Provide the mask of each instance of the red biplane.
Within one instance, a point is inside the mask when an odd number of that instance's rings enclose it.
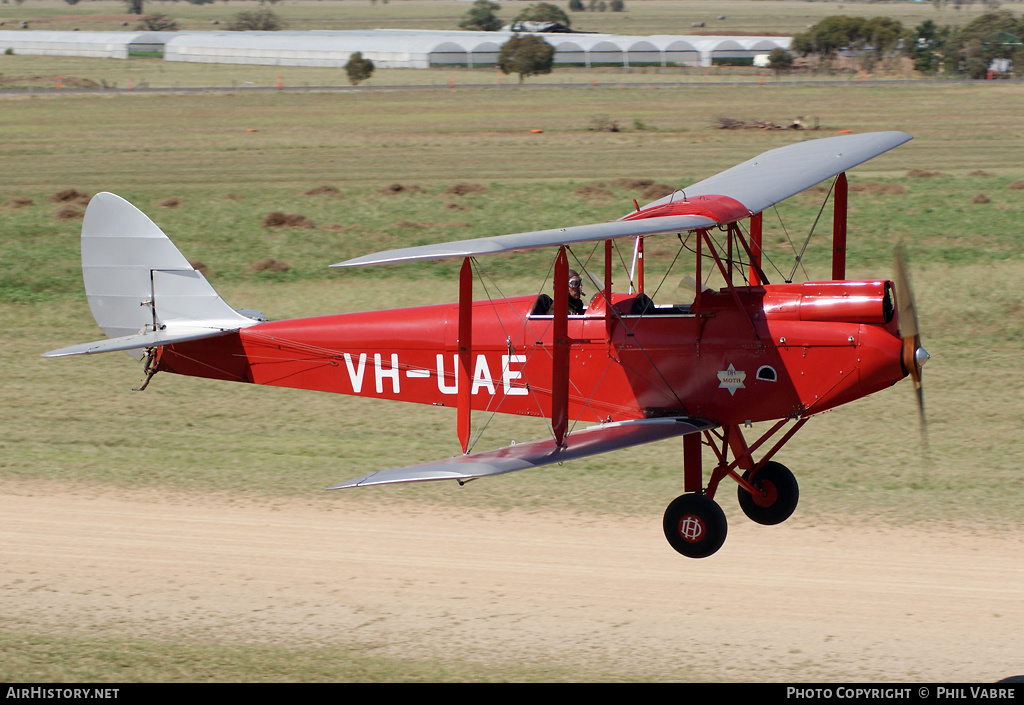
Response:
[[[145,362],[146,384],[159,371],[212,378],[456,407],[461,456],[417,466],[379,471],[341,483],[334,488],[435,480],[467,481],[681,436],[684,493],[669,505],[662,524],[670,545],[685,556],[706,557],[721,548],[727,533],[726,517],[714,498],[723,478],[735,480],[742,511],[755,522],[771,525],[787,520],[798,503],[798,484],[790,471],[772,458],[813,415],[881,390],[910,374],[920,395],[920,371],[928,356],[920,344],[912,297],[901,265],[894,280],[845,281],[847,170],[912,138],[898,131],[809,140],[779,148],[654,202],[612,222],[392,250],[335,264],[339,268],[454,258],[462,259],[458,303],[270,322],[256,311],[231,309],[150,219],[118,196],[101,192],[89,203],[82,229],[83,276],[89,305],[107,340],[55,350],[48,357],[121,350]],[[833,177],[833,253],[832,280],[770,284],[762,264],[762,210]],[[487,255],[552,247],[554,297],[540,295],[473,301],[474,261]],[[657,302],[644,289],[643,238],[673,233],[695,256],[693,300]],[[474,410],[550,418],[548,439],[469,454],[471,415]],[[570,315],[567,299],[571,246],[604,243],[602,288],[580,315]],[[629,237],[634,259],[625,293],[612,291],[614,241]],[[701,462],[705,444],[717,459],[706,486]],[[770,422],[759,438],[748,440],[742,432],[756,422]],[[726,284],[715,291],[700,284],[714,270]]]

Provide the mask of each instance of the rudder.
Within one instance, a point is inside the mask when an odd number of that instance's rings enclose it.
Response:
[[[115,340],[63,349],[45,355],[55,356],[123,349],[137,359],[142,359],[145,347],[218,334],[253,325],[259,322],[232,309],[217,293],[201,273],[195,269],[153,221],[127,201],[111,193],[102,192],[92,198],[84,216],[81,239],[83,277],[88,303],[98,325],[108,337]]]

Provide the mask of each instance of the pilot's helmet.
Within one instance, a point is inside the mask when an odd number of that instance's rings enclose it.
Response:
[[[581,290],[582,286],[582,280],[579,274],[576,270],[568,270],[568,288],[571,290]]]

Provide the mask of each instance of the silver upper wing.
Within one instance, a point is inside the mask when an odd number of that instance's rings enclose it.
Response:
[[[691,215],[680,215],[631,221],[617,221],[588,225],[504,235],[390,250],[363,256],[332,265],[330,267],[350,267],[392,263],[469,257],[593,241],[689,230],[717,225],[718,221],[705,216]]]
[[[725,196],[741,204],[747,210],[739,217],[747,217],[904,143],[913,138],[905,133],[892,131],[833,137],[800,142],[765,152],[750,160],[647,205],[644,209],[699,196]],[[712,227],[726,221],[704,215],[672,215],[644,218],[632,213],[627,216],[633,219],[435,244],[384,251],[351,259],[331,266],[342,267],[469,257],[602,240]]]
[[[681,190],[686,198],[707,195],[725,195],[739,201],[752,213],[757,213],[805,190],[911,140],[912,136],[902,132],[891,131],[852,135],[847,135],[804,141],[765,152],[754,158]],[[645,209],[681,198],[678,193],[646,205]]]

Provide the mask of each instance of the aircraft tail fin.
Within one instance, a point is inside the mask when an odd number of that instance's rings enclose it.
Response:
[[[127,201],[111,193],[98,193],[90,202],[83,221],[81,241],[83,277],[88,303],[97,323],[110,340],[74,346],[46,353],[46,357],[124,350],[137,359],[144,357],[144,348],[224,334],[261,322],[234,310],[221,298],[201,273],[194,268],[156,224]]]

